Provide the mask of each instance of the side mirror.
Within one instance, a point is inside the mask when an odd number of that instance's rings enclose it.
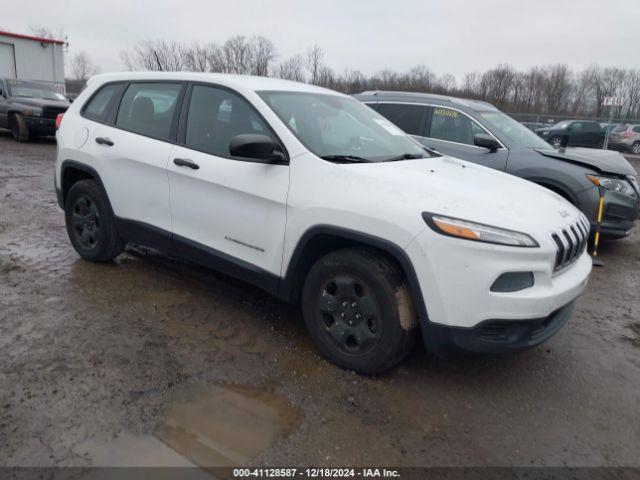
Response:
[[[252,159],[264,163],[278,163],[285,160],[284,154],[276,143],[269,136],[258,134],[239,134],[232,138],[229,145],[229,151],[231,156]]]
[[[476,146],[486,148],[492,153],[499,149],[500,145],[497,140],[493,137],[485,133],[479,133],[474,135],[473,139]]]

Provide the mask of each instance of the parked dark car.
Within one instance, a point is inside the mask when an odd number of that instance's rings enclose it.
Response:
[[[555,148],[560,148],[563,144],[563,138],[567,137],[567,142],[564,146],[574,147],[603,148],[606,130],[602,128],[598,122],[583,120],[565,120],[547,128],[543,128],[536,130],[537,134],[549,143]]]
[[[581,148],[556,149],[516,121],[486,102],[428,94],[374,91],[355,95],[355,97],[377,111],[406,132],[412,135],[426,147],[445,154],[512,174],[541,185],[560,195],[577,207],[588,217],[593,230],[595,226],[600,186],[605,192],[602,234],[610,238],[619,238],[629,235],[638,216],[640,192],[634,169],[619,152]]]
[[[54,135],[56,117],[67,110],[70,104],[64,95],[58,92],[54,85],[43,82],[39,82],[10,79],[0,79],[0,128],[10,129],[14,139],[20,142],[25,142],[37,135]]]

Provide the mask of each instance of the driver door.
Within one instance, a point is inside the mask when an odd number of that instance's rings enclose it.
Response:
[[[286,216],[286,202],[289,185],[289,164],[270,164],[229,156],[229,142],[236,134],[255,133],[270,136],[278,141],[267,124],[247,100],[229,89],[212,86],[193,84],[187,92],[180,121],[178,143],[171,152],[168,168],[172,225],[177,251],[187,257],[194,257],[200,262],[233,269],[232,274],[241,278],[248,272],[258,277],[266,273],[280,276]],[[260,278],[252,277],[252,281],[260,283]]]

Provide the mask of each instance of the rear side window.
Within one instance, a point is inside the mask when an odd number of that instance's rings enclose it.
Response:
[[[97,93],[94,94],[85,106],[83,112],[84,116],[90,119],[98,121],[104,121],[108,113],[108,108],[112,99],[120,87],[118,84],[110,84],[99,89]]]
[[[406,133],[413,135],[417,135],[424,136],[423,125],[427,107],[419,105],[395,104],[381,103],[378,107],[377,111],[397,126]]]
[[[129,86],[122,97],[116,120],[116,127],[162,140],[170,140],[171,127],[178,98],[182,88],[182,84],[172,83],[134,83]]]
[[[275,140],[272,134],[262,120],[243,98],[230,91],[224,89],[195,85],[192,90],[189,106],[186,128],[186,138],[185,143],[187,147],[217,156],[230,157],[229,145],[232,138],[236,135],[250,133],[266,135]]]
[[[583,131],[588,132],[598,132],[602,131],[602,129],[598,123],[592,122],[584,122],[582,123],[583,127]]]
[[[441,107],[434,107],[432,113],[430,137],[436,139],[444,140],[463,144],[474,145],[473,136],[478,133],[485,133],[483,129],[474,121],[465,115],[455,110]]]
[[[628,129],[628,125],[620,125],[616,127],[611,131],[618,133],[623,132],[624,132]]]

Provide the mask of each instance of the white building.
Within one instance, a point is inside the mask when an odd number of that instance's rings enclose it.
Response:
[[[63,94],[65,78],[64,69],[64,41],[0,31],[0,78],[14,78],[24,80],[31,80],[51,82],[56,84]]]

